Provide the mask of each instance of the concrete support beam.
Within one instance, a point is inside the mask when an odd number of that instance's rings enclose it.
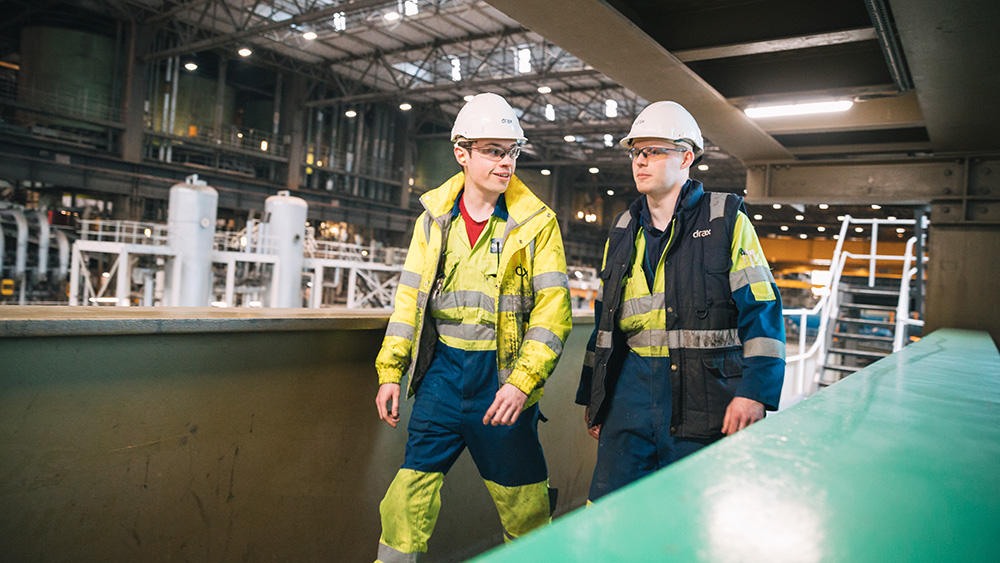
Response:
[[[922,205],[930,202],[932,206],[931,221],[935,224],[968,224],[1000,226],[1000,156],[983,156],[979,157],[860,163],[852,161],[810,163],[783,163],[752,165],[747,169],[747,199],[754,203],[805,203],[856,204],[877,203]]]
[[[797,203],[861,204],[868,203],[919,204],[941,197],[957,196],[963,193],[965,182],[965,165],[962,159],[949,159],[884,162],[860,162],[853,161],[759,164],[747,168],[747,199],[754,203],[786,202]]]
[[[704,135],[727,152],[746,162],[767,161],[791,157],[790,153],[760,127],[727,101],[722,95],[605,0],[551,0],[544,2],[533,0],[487,0],[490,5],[569,52],[613,80],[648,100],[674,100],[684,105],[697,119]]]
[[[1000,342],[1000,317],[996,313],[996,304],[1000,299],[1000,261],[995,258],[1000,255],[1000,225],[976,225],[972,224],[938,225],[933,222],[934,212],[929,232],[929,263],[927,269],[925,335],[940,328],[959,328],[988,331],[996,344]]]
[[[142,160],[144,117],[148,77],[148,64],[139,61],[140,54],[146,50],[154,34],[148,33],[146,27],[133,23],[128,25],[128,34],[126,44],[126,56],[124,90],[122,95],[123,99],[122,118],[125,128],[120,140],[120,153],[123,160],[137,164]]]
[[[280,123],[282,134],[290,137],[289,161],[285,184],[287,188],[295,190],[299,189],[302,179],[302,164],[305,160],[305,123],[306,113],[304,105],[308,96],[308,87],[305,77],[298,75],[293,75],[288,83],[283,100],[282,116],[286,116]]]

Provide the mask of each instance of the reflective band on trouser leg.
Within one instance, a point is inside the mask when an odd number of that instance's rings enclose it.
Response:
[[[408,563],[417,561],[420,553],[427,551],[427,542],[434,528],[440,508],[440,491],[444,477],[443,473],[428,473],[404,468],[399,470],[380,505],[382,528],[378,557],[384,563]]]
[[[483,479],[495,503],[504,529],[504,536],[505,542],[511,541],[550,521],[550,511],[548,489],[548,480],[528,485],[508,487]]]

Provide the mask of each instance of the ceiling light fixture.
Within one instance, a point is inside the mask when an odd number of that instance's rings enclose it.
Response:
[[[782,207],[782,205],[778,203],[776,203],[772,205],[773,209],[781,209]]]
[[[748,107],[744,111],[747,116],[751,118],[759,118],[778,117],[826,113],[842,112],[850,109],[853,105],[853,101],[842,100],[840,101],[814,102],[808,103],[798,103],[779,105]]]
[[[564,136],[564,141],[569,142],[574,142],[576,141],[576,137],[572,135],[568,135]]]
[[[801,215],[796,215],[795,218],[796,220],[800,221],[804,220],[804,216],[800,214]]]
[[[785,225],[781,225],[783,226],[780,226],[781,231],[788,231],[789,229],[789,227]]]
[[[763,216],[760,214],[755,214],[753,219],[759,221],[763,219]]]
[[[399,109],[403,111],[408,111],[412,109],[412,105],[408,103],[404,102],[399,105]]]
[[[608,196],[614,196],[615,193],[614,190],[607,190],[607,192],[606,192]]]
[[[252,50],[246,47],[245,47],[238,49],[238,54],[242,57],[247,57],[251,55],[252,55]]]
[[[829,207],[829,205],[824,203],[818,205],[819,209],[824,210],[828,209]]]
[[[706,171],[709,170],[709,166],[706,164],[702,164],[698,165],[698,170],[702,171]]]
[[[188,62],[186,63],[185,63],[184,67],[186,70],[191,71],[197,70],[198,66],[196,63],[192,62]]]
[[[383,15],[383,18],[387,21],[395,21],[399,19],[401,17],[399,13],[395,11],[390,11]]]
[[[881,205],[876,204],[872,204],[871,207],[873,210],[877,210],[881,209]]]
[[[463,97],[464,101],[468,102],[472,101],[472,100],[475,96],[470,94]]]
[[[595,174],[599,173],[599,168],[595,167],[591,167],[590,166],[589,171],[591,174]]]
[[[357,116],[357,112],[354,110],[348,110],[345,112],[345,116],[349,118],[352,118]]]
[[[541,169],[540,172],[541,175],[546,176],[550,175],[551,173],[552,172],[548,169]]]
[[[313,31],[308,31],[303,34],[303,38],[310,41],[314,40],[319,36]]]
[[[541,94],[546,94],[551,93],[552,89],[550,87],[546,86],[541,86],[537,88],[537,91]]]

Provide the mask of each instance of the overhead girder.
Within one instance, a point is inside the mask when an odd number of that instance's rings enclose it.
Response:
[[[750,165],[747,169],[747,198],[754,203],[858,204],[867,203],[913,205],[932,204],[933,225],[951,224],[1000,225],[1000,174],[1000,156],[995,155],[965,156],[860,162],[856,161],[790,162]]]

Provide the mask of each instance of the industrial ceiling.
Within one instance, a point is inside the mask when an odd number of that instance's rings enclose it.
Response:
[[[576,166],[584,179],[589,167],[599,167],[606,185],[627,193],[630,175],[622,150],[615,144],[647,101],[670,99],[683,103],[697,118],[709,143],[704,169],[694,173],[711,188],[743,192],[747,167],[765,163],[816,161],[879,161],[996,152],[1000,115],[992,105],[1000,96],[1000,47],[994,28],[1000,20],[1000,4],[987,0],[435,0],[93,0],[82,2],[5,0],[10,17],[0,31],[43,11],[57,11],[70,4],[113,14],[170,35],[171,41],[150,46],[144,61],[212,52],[234,57],[238,48],[250,48],[257,62],[305,74],[325,86],[306,102],[311,107],[385,101],[411,104],[423,117],[425,137],[440,136],[468,95],[489,90],[505,95],[520,112],[530,144],[522,167]],[[749,118],[743,111],[750,106],[842,99],[855,104],[844,113],[760,119]],[[835,224],[837,209],[809,217],[819,223]],[[762,222],[783,223],[787,218],[772,216]],[[908,211],[886,207],[885,213],[900,214]]]

